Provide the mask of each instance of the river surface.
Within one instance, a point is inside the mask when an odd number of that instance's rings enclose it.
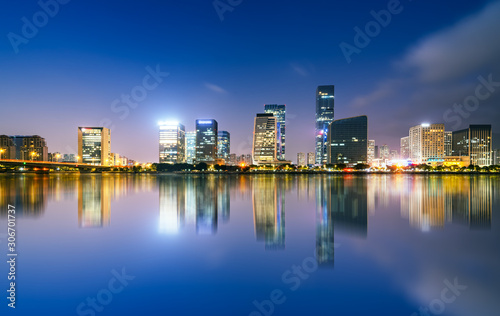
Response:
[[[495,175],[147,175],[108,174],[9,175],[0,175],[0,255],[4,258],[0,264],[1,315],[242,315],[259,316],[282,315],[422,315],[500,316],[500,177]],[[10,286],[7,225],[9,204],[15,208],[15,310],[7,306]]]

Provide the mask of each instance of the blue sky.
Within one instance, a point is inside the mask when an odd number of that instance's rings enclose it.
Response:
[[[500,82],[500,43],[495,32],[500,28],[500,1],[453,2],[449,1],[362,1],[350,2],[328,1],[220,1],[231,8],[220,16],[211,1],[192,0],[178,1],[61,1],[56,12],[54,2],[42,0],[54,16],[39,14],[42,9],[37,1],[8,2],[0,13],[0,26],[3,38],[0,42],[0,134],[38,134],[46,138],[50,152],[69,152],[77,148],[77,126],[104,125],[112,126],[112,151],[142,161],[158,161],[158,120],[178,120],[191,131],[197,118],[215,118],[221,129],[231,132],[233,153],[251,153],[251,136],[255,114],[262,111],[265,103],[287,104],[287,158],[295,161],[297,152],[314,151],[314,130],[315,90],[317,85],[336,84],[336,119],[360,115],[369,115],[369,137],[381,145],[385,143],[399,150],[399,139],[407,134],[409,127],[424,122],[445,123],[448,130],[459,129],[475,123],[493,124],[494,133],[500,130],[498,104],[500,100],[500,88],[494,85],[480,90],[483,97],[477,105],[473,103],[477,88],[485,81]],[[362,30],[374,20],[372,11],[388,10],[388,6],[394,9],[389,22],[371,37],[369,43],[351,56],[349,64],[340,47],[341,43],[354,44],[356,26]],[[156,85],[152,77],[146,80],[149,89],[144,89],[144,81],[151,69],[166,73]],[[134,91],[141,102],[122,103],[120,98]],[[39,26],[35,35],[23,28],[26,20],[33,24],[33,18]],[[453,106],[469,98],[469,110],[458,112]]]

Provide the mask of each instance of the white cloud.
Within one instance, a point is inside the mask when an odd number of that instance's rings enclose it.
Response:
[[[215,92],[224,94],[229,93],[226,90],[221,87],[211,83],[204,83],[205,87]]]

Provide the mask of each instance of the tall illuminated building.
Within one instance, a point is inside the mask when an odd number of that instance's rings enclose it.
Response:
[[[315,133],[316,141],[315,160],[316,164],[323,164],[327,163],[327,138],[329,125],[334,121],[334,85],[329,85],[325,86],[318,86],[316,93],[316,129]]]
[[[415,163],[421,164],[426,162],[444,160],[445,153],[444,146],[444,136],[445,130],[444,124],[422,124],[410,128],[409,135],[410,159]]]
[[[453,132],[452,137],[452,146],[453,156],[469,156],[471,165],[486,166],[493,164],[492,139],[492,130],[491,125],[470,125],[469,128]]]
[[[315,164],[315,154],[314,152],[311,152],[307,153],[307,164],[312,166],[313,165]]]
[[[108,128],[100,127],[78,127],[78,150],[79,162],[95,165],[103,165],[108,166],[112,164],[110,140],[110,131]]]
[[[285,124],[286,120],[286,105],[269,104],[265,104],[265,113],[272,114],[277,118],[278,124],[280,131],[281,138],[280,142],[281,150],[279,154],[278,152],[278,160],[285,160],[285,138],[286,128]]]
[[[216,120],[210,119],[197,119],[196,122],[196,155],[195,162],[214,162],[217,158],[217,154],[218,150],[217,146],[218,142],[218,124]]]
[[[409,136],[404,136],[406,137],[401,138],[400,145],[400,149],[401,159],[408,159],[410,156],[409,140]]]
[[[185,126],[176,122],[159,122],[159,162],[172,164],[181,163],[185,162]]]
[[[375,140],[370,140],[368,141],[367,154],[367,163],[369,164],[373,163],[372,162],[375,158]]]
[[[452,138],[453,132],[449,131],[445,131],[444,136],[444,144],[445,156],[453,156],[452,144],[453,144]]]
[[[259,164],[272,163],[277,161],[280,150],[280,140],[281,140],[278,120],[279,119],[272,114],[257,114],[254,122],[253,145],[252,155],[254,163]]]
[[[367,164],[368,136],[368,120],[367,116],[358,116],[355,117],[338,120],[333,121],[330,125],[328,136],[328,142],[329,148],[327,163],[336,164],[340,163],[353,166],[360,163]]]
[[[306,154],[302,152],[301,152],[297,154],[297,165],[300,166],[305,166],[306,164]]]
[[[186,158],[186,162],[189,164],[193,164],[196,158],[196,131],[189,131],[191,132],[186,132],[186,155],[185,153]]]
[[[229,163],[230,147],[230,133],[226,131],[219,131],[218,134],[218,145],[217,143],[218,151],[217,158],[222,159],[224,159],[225,163]]]

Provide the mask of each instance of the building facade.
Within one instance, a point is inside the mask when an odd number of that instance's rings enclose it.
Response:
[[[451,156],[453,155],[452,144],[453,144],[452,137],[453,132],[449,131],[445,131],[444,136],[444,144],[445,156]]]
[[[410,153],[409,140],[409,136],[408,136],[401,138],[400,145],[400,155],[401,159],[406,159],[410,158]]]
[[[104,165],[108,166],[112,164],[110,137],[110,131],[108,128],[100,127],[78,127],[78,162],[95,165]]]
[[[280,133],[278,119],[272,114],[265,113],[256,115],[254,122],[253,145],[252,154],[254,163],[256,164],[275,163],[278,159],[278,155],[280,152]]]
[[[281,150],[279,154],[278,155],[278,160],[285,160],[285,142],[286,126],[285,121],[286,123],[286,105],[269,104],[265,104],[265,113],[272,114],[276,117],[277,117],[278,124],[280,131],[281,138],[280,142],[281,146]]]
[[[420,164],[438,160],[443,160],[445,155],[444,144],[444,124],[422,124],[409,129],[409,135],[410,159],[415,163]]]
[[[452,146],[453,156],[468,156],[472,165],[485,166],[493,165],[492,140],[492,130],[491,125],[470,125],[469,128],[453,132],[452,139],[453,144]]]
[[[195,163],[206,162],[212,162],[216,161],[217,157],[218,147],[218,124],[216,120],[212,119],[197,119],[196,122],[196,152]]]
[[[44,161],[48,161],[48,148],[45,139],[37,135],[31,136],[22,136],[22,145],[20,148],[20,160]]]
[[[306,154],[302,152],[301,152],[297,154],[297,165],[300,166],[305,166],[306,164]]]
[[[160,122],[159,127],[159,162],[162,163],[174,164],[179,163],[185,163],[186,144],[185,133],[185,128],[182,124],[175,122]]]
[[[367,163],[369,164],[373,163],[372,162],[375,158],[375,140],[370,140],[368,141],[367,156]]]
[[[0,135],[0,159],[16,159],[16,147],[12,138],[6,135]]]
[[[358,116],[356,117],[348,118],[334,121],[330,124],[328,136],[329,151],[328,154],[328,163],[333,164],[337,164],[342,163],[351,166],[361,163],[367,164],[368,138],[368,120],[367,116]]]
[[[315,158],[315,154],[314,152],[310,152],[308,153],[307,154],[307,164],[311,166],[315,164],[316,160]]]
[[[218,134],[218,153],[217,155],[219,159],[223,159],[226,164],[229,163],[230,159],[230,133],[226,131],[219,131]]]
[[[189,164],[193,164],[196,158],[196,131],[189,131],[191,132],[186,132],[186,155],[185,153],[186,158],[186,162]]]
[[[319,165],[327,163],[327,145],[328,129],[330,125],[334,120],[334,85],[328,85],[326,86],[318,86],[316,93],[316,114],[315,145],[315,163]]]

